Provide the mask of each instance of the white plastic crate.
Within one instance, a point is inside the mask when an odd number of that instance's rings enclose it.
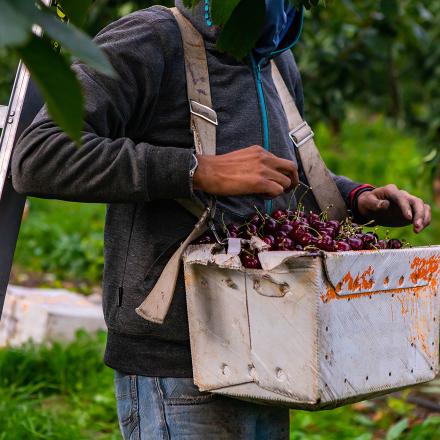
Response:
[[[242,268],[238,257],[225,254],[212,254],[213,246],[189,246],[185,256],[185,276],[194,376],[194,381],[200,390],[248,399],[287,405],[292,408],[317,409],[332,407],[360,400],[433,379],[438,372],[439,346],[439,305],[440,247],[426,247],[413,249],[310,254],[297,252],[264,252],[259,255],[264,270],[250,270]]]

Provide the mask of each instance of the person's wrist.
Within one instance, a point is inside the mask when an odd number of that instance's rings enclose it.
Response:
[[[204,185],[206,178],[206,172],[209,167],[209,159],[203,155],[195,154],[198,164],[198,165],[193,175],[193,186],[194,190],[200,190],[204,191],[205,187]]]
[[[369,215],[369,210],[365,208],[364,199],[368,198],[368,193],[372,191],[374,189],[366,189],[356,196],[356,210],[359,215],[364,218],[367,218]]]
[[[357,217],[359,216],[365,218],[365,212],[361,213],[359,209],[359,204],[360,200],[366,196],[367,194],[375,189],[375,187],[369,184],[364,184],[359,186],[352,191],[349,196],[350,204],[350,208],[355,216]]]

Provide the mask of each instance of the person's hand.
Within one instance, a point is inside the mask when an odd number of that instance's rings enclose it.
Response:
[[[431,208],[420,199],[402,190],[392,184],[377,188],[371,191],[366,191],[359,195],[357,207],[360,215],[368,220],[374,220],[377,224],[385,226],[405,226],[413,223],[414,232],[419,233],[431,223]]]
[[[213,195],[224,196],[233,196],[259,194],[269,198],[275,198],[284,192],[288,192],[299,183],[298,173],[296,164],[292,161],[280,158],[265,150],[260,146],[251,146],[246,148],[222,155],[211,156],[197,155],[199,165],[194,175],[193,182],[193,187]]]

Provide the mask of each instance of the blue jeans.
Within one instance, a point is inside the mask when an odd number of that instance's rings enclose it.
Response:
[[[200,393],[191,378],[163,378],[128,375],[115,372],[115,385],[119,423],[124,440],[289,440],[289,413],[288,409],[253,404],[208,393]]]

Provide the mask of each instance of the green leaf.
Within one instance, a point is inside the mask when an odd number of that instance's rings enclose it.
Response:
[[[227,52],[236,58],[240,59],[249,54],[260,36],[265,16],[265,0],[241,0],[226,23],[219,37],[217,44],[219,49]]]
[[[83,99],[80,84],[74,73],[63,56],[54,52],[51,48],[43,39],[33,36],[29,43],[18,50],[19,54],[31,73],[32,78],[39,88],[48,107],[48,112],[61,129],[67,133],[72,139],[79,143],[83,126]]]
[[[0,47],[7,46],[14,46],[24,44],[30,36],[32,22],[31,18],[25,15],[24,16],[15,10],[14,4],[6,0],[0,0]]]
[[[397,440],[400,436],[408,427],[408,420],[409,419],[405,418],[400,421],[392,426],[391,427],[388,431],[386,436],[386,440]]]
[[[217,25],[222,25],[227,22],[232,13],[240,1],[241,0],[212,0],[212,16],[213,22]]]
[[[72,54],[98,71],[109,76],[115,76],[116,74],[112,66],[103,53],[96,44],[92,42],[88,36],[73,26],[67,23],[63,23],[58,19],[46,8],[39,9],[32,3],[27,0],[15,0],[14,6],[18,12],[31,18],[33,23],[38,24],[43,30],[48,35],[53,39],[58,41],[64,48],[72,53]]]
[[[70,22],[77,26],[81,27],[84,23],[87,16],[87,12],[89,8],[93,1],[94,0],[58,0],[58,2],[67,16]]]

